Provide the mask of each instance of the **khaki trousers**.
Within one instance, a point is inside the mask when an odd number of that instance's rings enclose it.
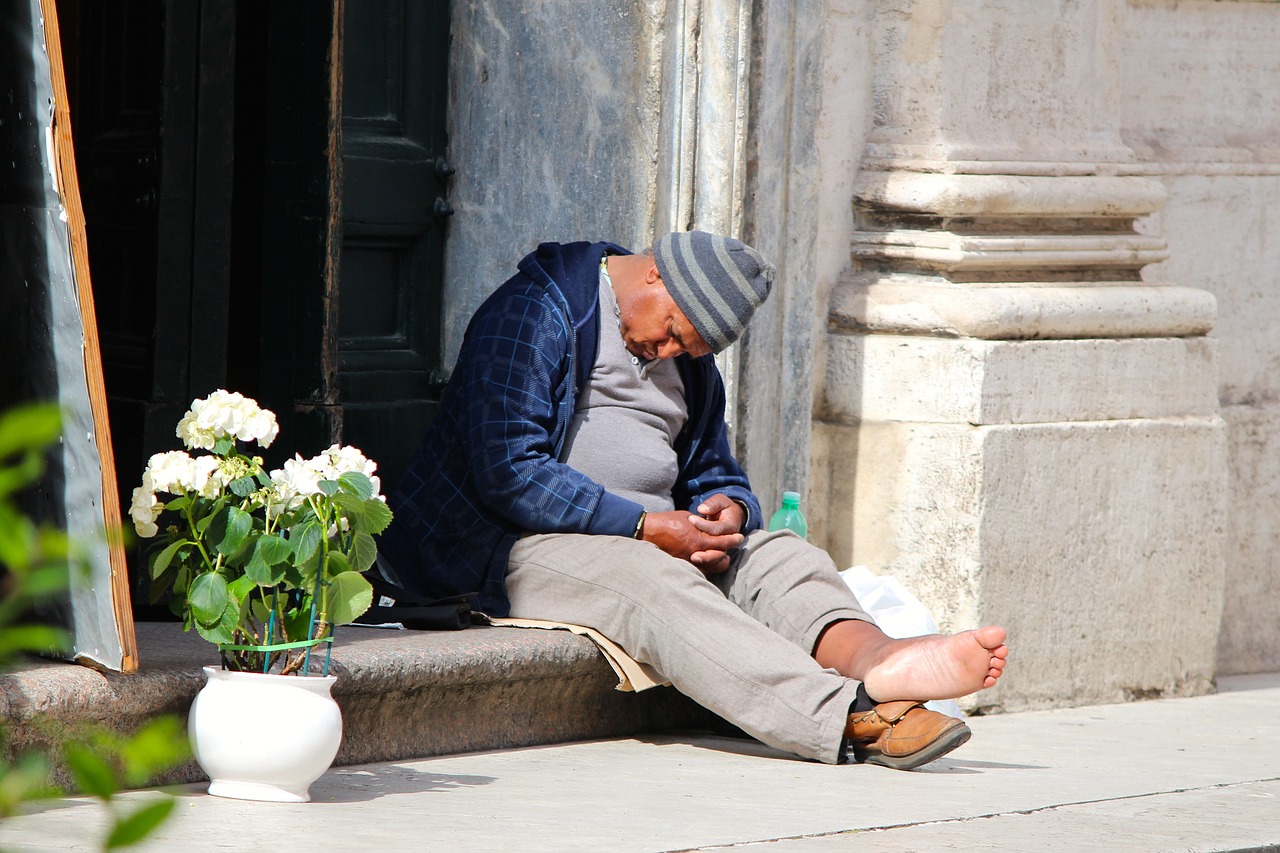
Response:
[[[843,730],[860,683],[818,665],[811,654],[824,627],[845,618],[874,622],[856,600],[825,553],[789,531],[749,533],[727,572],[709,577],[684,560],[671,557],[650,543],[620,537],[571,534],[529,534],[517,541],[508,563],[507,588],[514,617],[554,620],[595,628],[623,647],[633,657],[656,668],[678,690],[766,744],[811,759],[833,764],[842,760]]]

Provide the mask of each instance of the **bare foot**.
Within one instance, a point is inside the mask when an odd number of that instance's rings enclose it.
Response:
[[[864,683],[867,693],[880,701],[906,699],[925,700],[957,698],[995,685],[1003,673],[1008,655],[1005,630],[994,625],[952,635],[929,635],[906,639],[891,639],[870,623],[850,620],[834,624],[821,636],[815,655],[819,662]]]

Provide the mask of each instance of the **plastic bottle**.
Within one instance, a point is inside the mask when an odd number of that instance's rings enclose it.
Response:
[[[807,523],[799,508],[800,500],[800,493],[792,491],[783,491],[782,496],[782,506],[773,514],[768,525],[768,531],[774,531],[784,529],[789,529],[795,532],[800,536],[807,539]]]

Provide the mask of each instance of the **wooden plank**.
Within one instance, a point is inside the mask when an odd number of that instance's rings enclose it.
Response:
[[[54,146],[60,195],[68,217],[73,265],[84,334],[84,366],[95,427],[95,438],[102,468],[102,513],[106,531],[111,573],[111,597],[122,653],[121,672],[136,672],[138,665],[136,634],[133,621],[116,477],[88,259],[84,213],[80,198],[55,0],[41,0],[47,55],[49,59],[55,96],[53,126]]]

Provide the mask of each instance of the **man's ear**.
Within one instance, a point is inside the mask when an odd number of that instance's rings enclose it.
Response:
[[[647,284],[652,284],[656,281],[661,281],[661,275],[655,263],[650,263],[647,268],[645,274],[645,280]]]

